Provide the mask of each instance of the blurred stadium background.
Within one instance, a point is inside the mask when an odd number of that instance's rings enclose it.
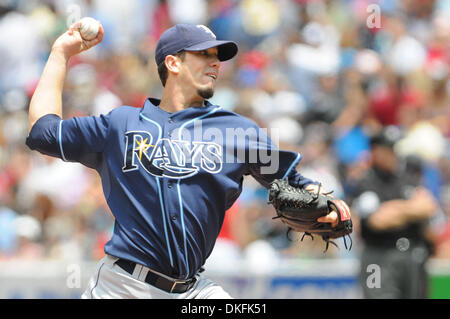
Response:
[[[423,160],[425,184],[440,203],[440,210],[430,222],[435,249],[428,266],[431,298],[450,298],[450,290],[450,1],[446,0],[334,0],[166,0],[97,0],[71,1],[0,0],[0,298],[78,298],[95,264],[103,255],[103,246],[110,236],[113,220],[103,196],[100,181],[96,173],[77,164],[68,163],[30,152],[25,145],[28,104],[54,41],[71,23],[84,16],[91,16],[101,21],[105,29],[103,44],[72,59],[64,94],[64,116],[97,115],[120,105],[141,106],[147,96],[160,97],[162,89],[157,74],[153,55],[157,39],[163,30],[176,23],[193,23],[208,25],[219,38],[236,40],[241,48],[238,57],[222,64],[221,77],[213,102],[251,118],[265,128],[280,128],[279,146],[300,152],[305,156],[298,169],[305,176],[322,181],[337,197],[346,198],[349,185],[368,167],[369,133],[393,125],[401,129],[402,137],[395,149],[399,156],[415,155]],[[275,212],[266,203],[266,191],[250,179],[246,179],[243,194],[227,214],[225,224],[214,251],[207,263],[207,272],[238,298],[360,298],[358,254],[363,247],[358,237],[358,219],[356,215],[352,251],[331,248],[324,254],[321,240],[287,240],[285,227],[270,219]]]

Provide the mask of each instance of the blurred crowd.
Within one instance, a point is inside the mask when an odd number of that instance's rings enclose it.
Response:
[[[97,260],[103,256],[103,247],[112,230],[113,218],[103,196],[100,180],[96,172],[74,163],[68,163],[32,152],[26,146],[28,105],[54,40],[72,23],[85,15],[101,20],[105,30],[104,40],[100,45],[71,59],[63,97],[64,117],[102,114],[121,105],[141,107],[148,96],[161,97],[162,89],[157,73],[154,52],[159,35],[175,23],[205,24],[220,38],[237,41],[240,51],[236,58],[222,63],[217,89],[211,102],[250,118],[264,128],[276,130],[280,148],[298,151],[304,157],[297,169],[303,175],[319,181],[336,196],[350,201],[352,186],[370,166],[370,137],[383,128],[395,127],[400,134],[394,149],[400,158],[412,156],[420,161],[423,182],[439,204],[439,209],[430,221],[435,258],[450,258],[450,1],[446,0],[332,0],[159,0],[97,0],[71,1],[0,0],[0,260],[31,259],[74,259]],[[220,258],[225,268],[228,261],[243,257],[259,267],[272,264],[281,257],[296,258],[331,258],[354,257],[358,251],[358,217],[355,213],[354,249],[350,252],[331,248],[324,254],[321,240],[301,240],[273,217],[273,208],[267,204],[267,192],[250,177],[245,179],[244,191],[227,215],[212,258]]]

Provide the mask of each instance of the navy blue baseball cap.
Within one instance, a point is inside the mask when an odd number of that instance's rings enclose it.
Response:
[[[217,40],[215,34],[207,27],[203,25],[183,24],[178,24],[163,32],[156,46],[155,59],[158,66],[163,61],[167,55],[173,55],[181,51],[202,51],[214,47],[218,47],[218,57],[220,61],[225,61],[234,57],[237,53],[238,49],[237,44],[231,41],[223,41]]]

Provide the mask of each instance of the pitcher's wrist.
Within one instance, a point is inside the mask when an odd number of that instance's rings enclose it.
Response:
[[[56,56],[62,58],[67,63],[71,57],[72,56],[65,51],[62,47],[57,46],[53,46],[51,50],[50,56],[51,55]]]

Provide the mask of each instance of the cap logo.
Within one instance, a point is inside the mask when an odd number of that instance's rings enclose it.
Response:
[[[210,34],[215,38],[216,38],[216,36],[209,28],[204,25],[196,25],[197,27],[202,29],[206,32]]]

